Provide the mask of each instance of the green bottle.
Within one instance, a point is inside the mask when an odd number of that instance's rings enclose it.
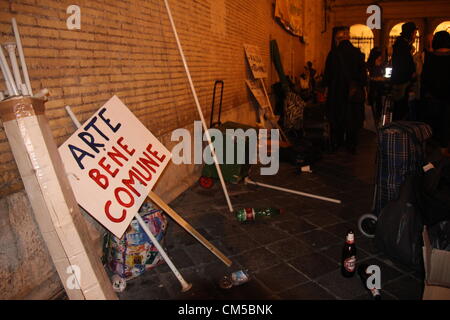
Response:
[[[280,210],[279,209],[269,208],[263,208],[265,209],[257,208],[244,208],[246,209],[241,209],[237,211],[236,216],[238,221],[242,222],[249,221],[253,221],[259,218],[266,218],[278,215],[280,214]]]

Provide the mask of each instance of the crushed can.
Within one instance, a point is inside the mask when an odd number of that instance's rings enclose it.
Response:
[[[248,282],[250,279],[248,272],[243,270],[239,270],[241,271],[237,271],[231,274],[231,280],[233,284],[233,286],[238,286]]]
[[[225,276],[220,280],[219,285],[222,289],[229,289],[235,286],[239,286],[246,283],[250,280],[250,277],[247,271],[242,270],[234,272],[230,275]]]

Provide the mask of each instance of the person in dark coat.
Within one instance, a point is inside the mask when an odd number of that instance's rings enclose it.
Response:
[[[435,33],[432,44],[432,52],[427,53],[422,73],[422,90],[426,105],[425,115],[426,115],[425,121],[432,126],[435,138],[439,141],[442,153],[446,156],[450,156],[449,152],[450,142],[450,34],[446,31],[443,31]]]
[[[412,52],[412,46],[416,38],[417,30],[416,24],[412,22],[408,22],[402,25],[402,31],[400,36],[396,40],[393,46],[392,65],[392,75],[391,79],[392,87],[392,97],[394,101],[393,119],[394,121],[403,120],[407,117],[409,109],[408,102],[409,92],[415,80],[416,73],[416,68]]]
[[[367,63],[367,67],[369,74],[370,81],[369,82],[368,102],[372,107],[372,111],[373,109],[375,123],[378,124],[378,122],[381,118],[382,110],[382,99],[384,84],[386,78],[384,78],[384,68],[382,54],[381,50],[377,46],[371,50]]]
[[[330,122],[331,128],[331,137],[332,145],[334,150],[344,145],[346,146],[349,152],[354,153],[358,142],[358,133],[363,126],[364,116],[365,87],[367,83],[367,74],[365,66],[364,56],[360,50],[352,45],[350,41],[349,29],[346,27],[341,27],[335,31],[335,44],[327,57],[324,75],[324,83],[327,88],[327,116]]]

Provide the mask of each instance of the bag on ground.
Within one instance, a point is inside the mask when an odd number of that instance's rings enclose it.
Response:
[[[164,261],[160,254],[136,219],[133,219],[130,225],[120,240],[109,232],[106,236],[105,243],[105,258],[107,266],[112,272],[127,280],[134,278],[153,268]],[[140,210],[141,217],[157,240],[161,245],[167,226],[167,219],[161,210],[152,209],[145,203]]]
[[[423,245],[422,235],[423,227],[422,217],[417,205],[416,197],[421,181],[420,176],[408,176],[400,190],[400,195],[398,199],[390,202],[385,206],[378,218],[375,237],[375,242],[379,250],[383,252],[392,260],[400,263],[417,270],[421,270],[423,263],[422,247]]]

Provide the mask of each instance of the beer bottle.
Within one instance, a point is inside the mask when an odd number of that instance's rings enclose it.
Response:
[[[281,214],[279,209],[269,208],[260,209],[256,208],[244,208],[246,209],[241,209],[237,211],[236,216],[237,220],[241,222],[250,221],[252,221],[259,218],[266,218]]]
[[[347,233],[346,242],[343,249],[342,256],[342,263],[341,272],[344,277],[348,278],[353,277],[356,271],[356,249],[354,241],[354,234],[351,230]]]

